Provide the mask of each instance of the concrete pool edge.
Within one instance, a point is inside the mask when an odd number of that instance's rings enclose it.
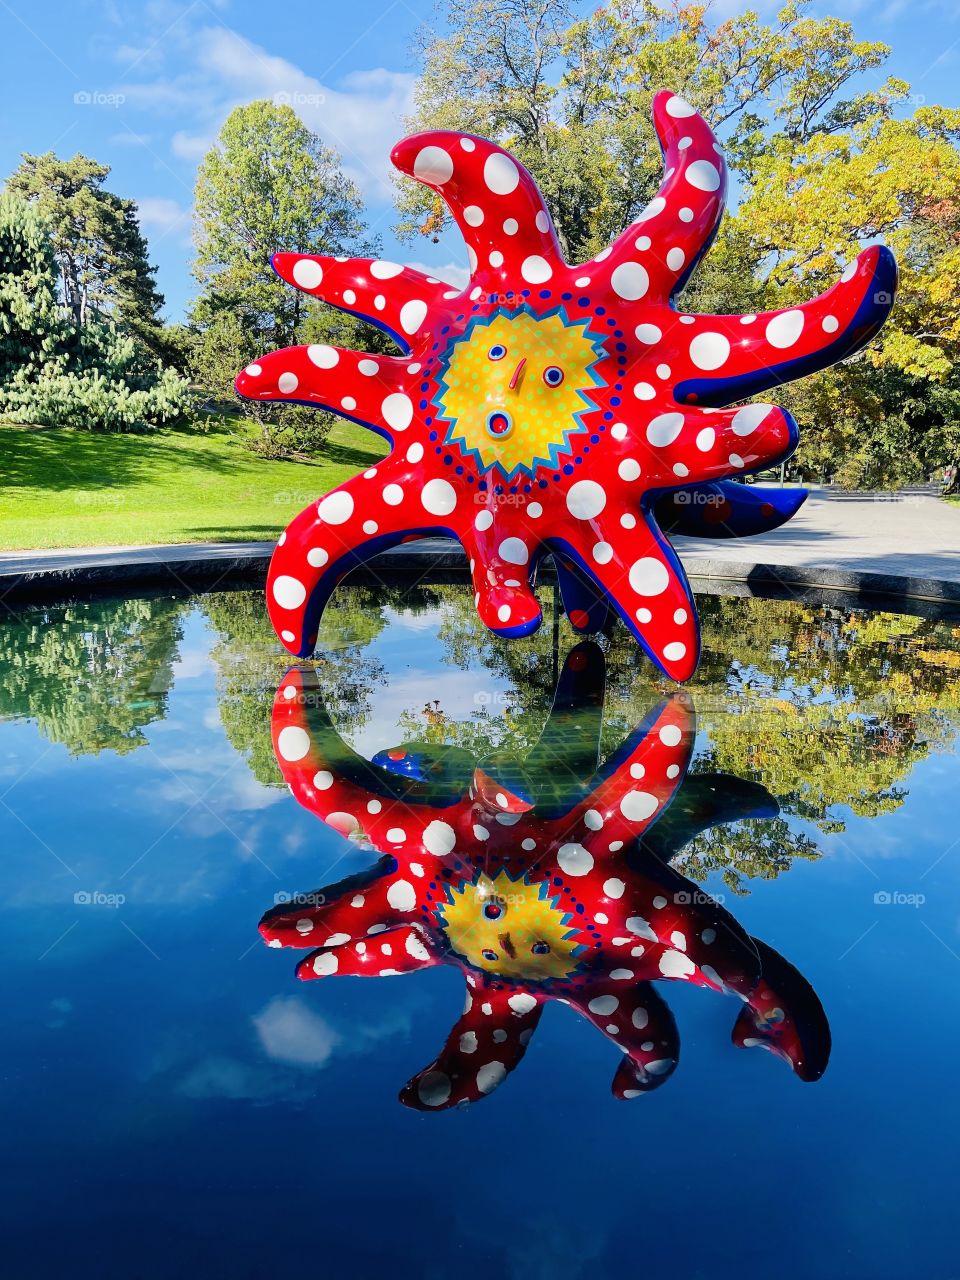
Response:
[[[261,542],[180,544],[145,547],[28,552],[0,555],[0,601],[7,602],[124,593],[147,587],[205,591],[263,581],[274,544]],[[896,611],[935,616],[960,614],[960,581],[854,569],[723,559],[692,555],[683,550],[680,558],[693,586],[717,593],[792,598],[883,608],[884,601]],[[424,539],[388,550],[349,575],[352,580],[379,580],[385,573],[454,580],[463,576],[467,565],[460,544],[448,539]],[[553,577],[548,561],[543,576]]]

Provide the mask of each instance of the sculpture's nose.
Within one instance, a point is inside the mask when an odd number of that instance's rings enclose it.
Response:
[[[519,389],[523,374],[526,362],[526,357],[522,357],[517,365],[511,377],[509,384],[511,390]]]

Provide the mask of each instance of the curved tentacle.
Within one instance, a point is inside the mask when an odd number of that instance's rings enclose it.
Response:
[[[758,939],[753,939],[762,963],[762,976],[739,1014],[732,1033],[733,1043],[739,1047],[762,1047],[785,1060],[800,1079],[809,1082],[817,1081],[826,1069],[831,1051],[831,1037],[829,1024],[821,1003],[813,988],[801,974],[772,948]]]
[[[308,981],[333,975],[368,977],[388,977],[415,972],[440,964],[442,960],[425,931],[410,925],[384,930],[369,936],[319,948],[303,959],[297,966],[297,978]]]
[[[436,130],[413,135],[398,143],[391,153],[392,162],[401,171],[437,192],[447,204],[467,244],[473,283],[485,291],[496,293],[520,280],[533,284],[546,283],[562,256],[553,223],[537,184],[525,167],[497,145],[485,139],[450,131]]]
[[[634,222],[613,243],[610,250],[582,268],[592,274],[601,265],[611,270],[611,286],[617,296],[628,301],[643,298],[666,300],[680,291],[713,239],[723,213],[727,178],[726,165],[715,136],[704,119],[682,98],[665,90],[654,96],[652,112],[655,128],[664,155],[665,175],[659,191]]]
[[[370,429],[393,445],[412,420],[413,406],[405,390],[405,360],[396,357],[371,356],[322,343],[282,349],[266,354],[247,366],[235,379],[236,392],[245,399],[264,402],[297,403],[328,410]]]
[[[704,371],[699,376],[683,380],[673,389],[676,401],[721,406],[745,399],[838,362],[864,347],[881,328],[893,305],[897,284],[897,266],[891,251],[883,246],[870,246],[845,268],[837,283],[821,295],[799,306],[753,315],[693,315],[677,321],[664,340],[684,347],[695,367]]]
[[[542,611],[530,585],[532,552],[530,547],[517,537],[501,538],[502,532],[495,521],[485,528],[479,516],[476,522],[461,529],[460,537],[470,563],[477,611],[485,626],[498,635],[509,637],[527,636],[537,630],[542,622]]]
[[[780,811],[777,801],[762,784],[730,775],[710,773],[687,776],[682,787],[661,819],[642,837],[642,849],[666,863],[671,861],[684,846],[697,836],[713,827],[747,819],[776,817]]]
[[[617,1098],[627,1099],[652,1091],[665,1083],[678,1065],[680,1049],[679,1034],[671,1010],[648,982],[632,983],[630,969],[612,969],[610,976],[592,984],[584,991],[566,997],[566,1002],[620,1048],[624,1055],[612,1081],[612,1091]]]
[[[435,1060],[411,1079],[400,1093],[401,1103],[418,1110],[446,1109],[467,1102],[475,1102],[498,1087],[522,1059],[542,1013],[542,998],[509,987],[499,988],[483,986],[468,994],[464,1011]]]
[[[553,819],[584,844],[594,859],[607,859],[646,830],[669,805],[685,774],[693,748],[696,722],[690,698],[678,693],[655,709],[581,791],[583,797],[565,807],[561,817]]]
[[[306,293],[384,330],[405,352],[409,351],[412,339],[419,333],[428,314],[435,319],[438,311],[445,311],[448,300],[459,296],[460,291],[445,283],[411,268],[389,261],[365,258],[342,258],[294,253],[275,253],[270,262],[281,279]]]
[[[716,481],[675,491],[660,498],[654,508],[656,522],[663,533],[688,537],[725,538],[747,537],[770,532],[780,527],[794,516],[807,498],[808,490],[800,488],[782,489],[769,487],[749,486],[733,481]]]
[[[700,643],[694,602],[681,563],[669,543],[660,538],[642,512],[639,516],[625,507],[581,523],[575,528],[568,526],[563,536],[551,539],[551,545],[557,545],[609,600],[654,663],[670,678],[680,682],[690,679],[697,665]]]
[[[285,648],[296,657],[308,657],[315,648],[320,617],[332,590],[348,571],[379,552],[417,533],[439,536],[456,536],[442,524],[442,511],[449,511],[452,488],[445,480],[435,479],[422,486],[415,484],[416,470],[399,450],[360,475],[356,475],[299,514],[282,534],[271,560],[267,583],[267,605],[272,623]]]
[[[645,436],[647,447],[644,469],[650,483],[689,484],[719,480],[735,474],[745,474],[775,465],[793,453],[800,438],[795,420],[784,410],[772,404],[750,404],[734,409],[719,409],[684,407],[656,416],[646,427]]]

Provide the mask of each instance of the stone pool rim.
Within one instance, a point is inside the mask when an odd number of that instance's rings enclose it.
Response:
[[[263,584],[274,545],[273,541],[169,544],[155,546],[10,553],[0,557],[0,603],[10,604],[136,593],[144,588],[202,592]],[[845,568],[782,564],[761,560],[726,560],[683,553],[680,558],[695,593],[795,599],[820,604],[913,614],[933,618],[960,619],[960,581]],[[399,583],[412,577],[433,582],[466,580],[468,563],[459,542],[433,538],[394,547],[349,573],[344,582],[378,581],[394,575]],[[553,579],[552,562],[545,558],[538,575],[541,582]]]

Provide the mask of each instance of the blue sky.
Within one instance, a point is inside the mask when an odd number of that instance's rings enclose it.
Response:
[[[111,189],[137,200],[170,319],[180,319],[193,289],[189,270],[192,190],[197,165],[229,111],[240,102],[282,95],[326,141],[339,147],[345,168],[363,188],[371,224],[382,236],[385,253],[459,279],[467,262],[457,236],[449,233],[438,246],[426,241],[397,246],[387,153],[403,132],[402,117],[408,111],[417,70],[411,44],[418,29],[434,20],[431,0],[352,0],[346,2],[290,0],[270,6],[248,0],[83,0],[69,5],[62,0],[0,0],[4,38],[0,44],[0,173],[9,174],[23,151],[83,152],[112,166]],[[911,82],[915,92],[928,102],[959,106],[960,8],[953,0],[844,2],[818,11],[852,19],[861,38],[881,39],[893,47],[887,71]],[[747,8],[735,0],[722,0],[715,12],[725,15]]]

